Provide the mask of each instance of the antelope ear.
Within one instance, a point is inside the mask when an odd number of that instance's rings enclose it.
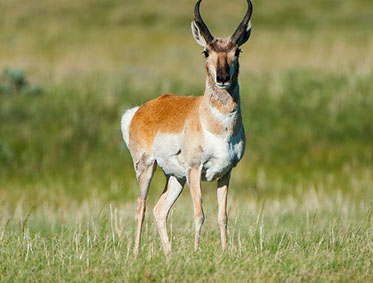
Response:
[[[199,28],[197,23],[193,20],[191,23],[191,27],[193,36],[196,41],[201,47],[205,48],[207,44],[206,40],[205,39],[202,35]]]
[[[249,21],[246,26],[245,28],[237,40],[237,42],[236,42],[238,46],[240,46],[246,42],[249,38],[251,34],[251,21]]]

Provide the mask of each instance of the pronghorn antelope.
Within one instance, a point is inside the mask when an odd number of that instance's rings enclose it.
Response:
[[[245,135],[241,115],[238,79],[240,46],[246,42],[250,36],[251,26],[252,2],[248,0],[248,9],[242,21],[234,33],[230,38],[217,38],[213,37],[201,17],[199,7],[202,0],[195,4],[194,17],[191,26],[193,35],[198,44],[204,48],[203,53],[206,58],[206,69],[207,75],[204,95],[196,97],[167,94],[150,101],[141,106],[127,110],[122,116],[121,127],[123,138],[132,156],[139,187],[139,195],[137,201],[137,225],[134,254],[138,254],[140,244],[142,224],[145,216],[146,202],[148,191],[156,166],[160,166],[166,176],[166,184],[162,194],[153,211],[165,254],[171,251],[166,226],[167,217],[170,209],[182,191],[185,183],[189,186],[193,202],[195,229],[195,250],[198,250],[201,228],[204,221],[201,193],[201,181],[212,181],[217,180],[218,222],[221,234],[221,241],[223,250],[227,249],[227,195],[231,171],[242,158],[245,150]]]

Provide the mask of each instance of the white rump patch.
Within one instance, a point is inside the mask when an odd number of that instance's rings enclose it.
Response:
[[[129,146],[129,127],[133,117],[138,109],[139,109],[139,107],[135,107],[128,110],[122,115],[121,122],[121,129],[123,138],[127,146],[128,148]]]

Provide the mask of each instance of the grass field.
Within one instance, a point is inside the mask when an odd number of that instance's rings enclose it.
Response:
[[[158,170],[151,186],[141,254],[137,259],[133,255],[135,202],[137,190],[131,159],[121,138],[120,117],[125,110],[164,93],[199,95],[203,93],[204,73],[202,52],[192,38],[189,27],[194,3],[186,0],[134,1],[0,0],[0,69],[23,69],[30,85],[40,87],[40,92],[3,92],[4,72],[0,77],[0,281],[96,280],[155,281],[263,281],[373,281],[373,2],[368,0],[324,0],[282,1],[264,0],[254,2],[253,33],[242,53],[240,79],[243,119],[247,134],[248,149],[244,158],[234,171],[229,196],[229,250],[223,254],[220,249],[215,184],[203,184],[203,198],[207,218],[203,228],[200,253],[193,253],[193,214],[188,187],[172,209],[168,226],[174,252],[167,258],[163,254],[151,211],[163,188],[164,175]],[[245,1],[205,0],[201,6],[202,13],[213,34],[227,36],[231,34],[245,12]]]

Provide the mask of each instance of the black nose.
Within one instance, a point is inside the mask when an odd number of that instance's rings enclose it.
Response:
[[[223,84],[229,81],[229,75],[227,74],[223,74],[221,75],[217,75],[217,82],[218,82]]]

